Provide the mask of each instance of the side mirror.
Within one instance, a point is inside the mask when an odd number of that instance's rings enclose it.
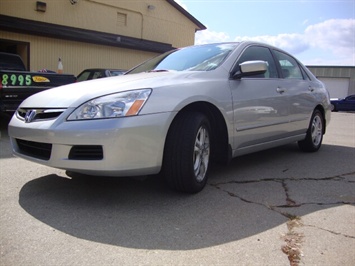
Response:
[[[240,69],[240,71],[238,71],[232,75],[233,80],[234,79],[238,79],[243,77],[248,76],[263,74],[267,71],[268,67],[268,66],[267,62],[258,60],[254,60],[256,61],[246,61],[242,63],[239,65]]]

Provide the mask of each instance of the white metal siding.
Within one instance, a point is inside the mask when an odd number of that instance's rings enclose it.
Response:
[[[319,80],[320,80],[324,83],[330,94],[330,97],[333,98],[345,98],[347,95],[348,97],[349,89],[349,83],[350,79],[348,78],[330,78],[320,77]]]

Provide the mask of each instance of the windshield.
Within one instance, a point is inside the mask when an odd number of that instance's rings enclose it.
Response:
[[[224,44],[213,44],[197,46],[193,46],[172,51],[163,54],[149,60],[140,65],[126,74],[130,74],[144,72],[175,71],[209,71],[217,68],[234,48],[239,44],[236,43],[228,43]]]

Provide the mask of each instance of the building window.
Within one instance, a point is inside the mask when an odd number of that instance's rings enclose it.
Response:
[[[117,12],[117,26],[127,26],[127,14]]]

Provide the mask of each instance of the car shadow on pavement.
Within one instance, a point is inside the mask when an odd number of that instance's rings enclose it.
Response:
[[[158,178],[150,177],[144,180],[127,178],[81,177],[70,178],[53,174],[39,177],[25,184],[21,189],[18,202],[25,211],[40,221],[64,233],[86,240],[129,248],[172,250],[187,250],[198,249],[227,243],[249,237],[268,230],[285,223],[290,217],[303,215],[327,208],[348,204],[354,204],[355,172],[353,164],[346,160],[355,154],[353,148],[339,146],[323,145],[319,152],[307,154],[298,151],[297,146],[293,144],[237,158],[227,166],[211,166],[209,184],[202,192],[192,195],[176,193],[167,189]]]

